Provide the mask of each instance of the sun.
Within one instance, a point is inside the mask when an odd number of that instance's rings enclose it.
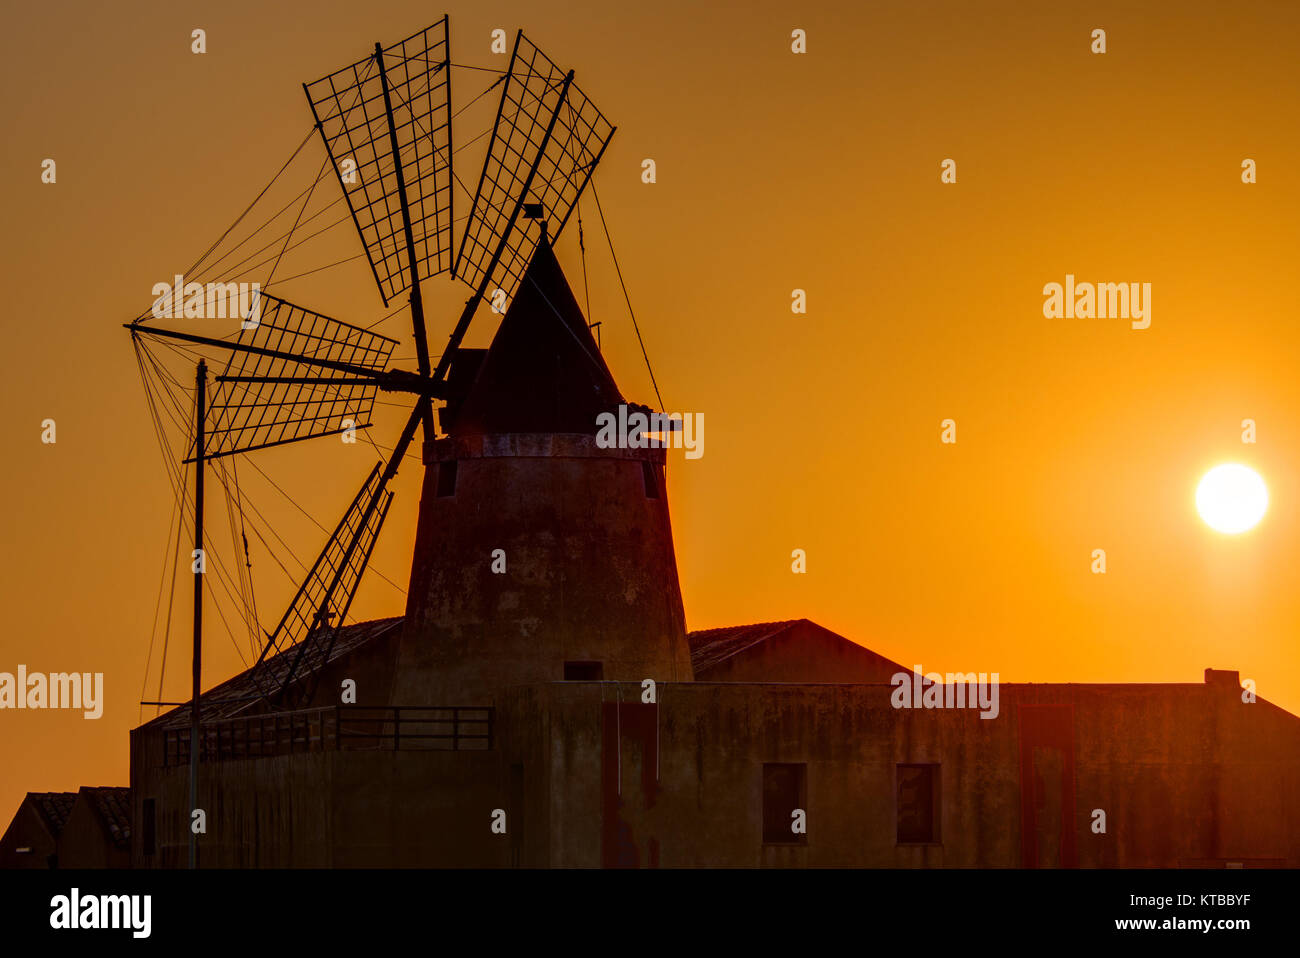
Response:
[[[1196,489],[1196,507],[1201,518],[1214,530],[1227,534],[1239,534],[1254,527],[1266,512],[1269,499],[1267,487],[1259,474],[1245,465],[1232,463],[1215,466],[1204,475]]]

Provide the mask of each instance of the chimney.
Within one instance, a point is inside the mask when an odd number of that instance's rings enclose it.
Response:
[[[1207,668],[1204,673],[1204,684],[1230,688],[1234,690],[1241,689],[1239,670],[1223,670]]]

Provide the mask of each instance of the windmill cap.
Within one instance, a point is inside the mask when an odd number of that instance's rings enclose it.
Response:
[[[542,236],[488,350],[477,359],[477,371],[462,402],[449,402],[450,417],[444,417],[444,427],[451,436],[517,433],[597,433],[597,417],[624,402],[547,239]]]

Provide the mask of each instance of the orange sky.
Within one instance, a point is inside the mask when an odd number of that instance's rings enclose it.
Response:
[[[704,458],[670,454],[669,489],[689,628],[807,616],[909,666],[999,673],[1004,681],[1200,682],[1205,666],[1239,669],[1266,698],[1300,712],[1297,474],[1300,336],[1293,314],[1300,130],[1293,121],[1300,84],[1300,11],[1292,4],[962,3],[758,4],[704,11],[668,1],[616,10],[603,2],[449,4],[454,62],[504,68],[489,51],[489,31],[521,27],[577,80],[619,129],[596,179],[667,408],[706,416]],[[0,38],[5,85],[1,256],[8,304],[1,390],[10,426],[3,473],[0,671],[104,671],[108,697],[102,720],[55,712],[0,712],[0,820],[26,792],[128,781],[127,731],[136,724],[172,502],[123,323],[148,307],[150,287],[189,265],[248,203],[310,129],[301,86],[429,23],[444,9],[411,2],[72,3],[22,6]],[[372,447],[323,441],[255,454],[257,463],[325,525],[333,524],[375,459]],[[592,307],[609,364],[629,399],[654,398],[593,209],[585,205]],[[1207,530],[1192,508],[1197,478],[1217,461],[1245,461],[1264,475],[1273,503],[1258,529],[1231,539]],[[1134,332],[1124,320],[1044,319],[1042,287],[1069,274],[1088,281],[1152,283],[1152,327]],[[271,289],[304,305],[364,326],[385,315],[363,260]],[[406,467],[372,567],[405,586],[414,526],[419,468]],[[245,491],[303,558],[315,556],[322,534],[246,467]],[[441,277],[425,284],[432,348],[441,349],[466,290]],[[165,696],[187,694],[188,581],[181,577]],[[268,555],[253,553],[263,627],[272,627],[292,588]],[[212,683],[242,668],[235,646],[210,611],[205,677]],[[352,611],[361,618],[401,612],[402,594],[371,574]],[[357,236],[339,227],[291,271],[356,254]],[[454,72],[455,107],[488,86],[490,73]],[[559,250],[575,289],[582,280],[572,225]],[[404,412],[384,406],[375,439],[391,445]],[[297,169],[300,188],[325,157],[314,141]],[[462,179],[476,180],[482,148],[458,156]],[[462,142],[490,121],[490,110],[456,126]],[[412,354],[402,316],[380,326]],[[788,52],[793,28],[808,30],[808,55]],[[791,315],[790,291],[808,290],[808,315]],[[39,183],[42,158],[57,159],[58,184]],[[188,52],[193,28],[207,29],[208,54]],[[1093,28],[1108,30],[1108,53],[1088,52]],[[958,444],[939,443],[942,419],[958,421]],[[1258,185],[1239,182],[1244,157],[1258,161]],[[808,574],[790,573],[791,549],[808,551]],[[943,158],[957,160],[958,184],[940,185]],[[58,421],[57,445],[39,443],[44,418]],[[224,528],[225,503],[212,492],[209,521]],[[1258,444],[1240,443],[1242,419],[1258,422]],[[639,182],[644,157],[658,162],[657,184]],[[1090,574],[1095,548],[1107,550],[1108,574]],[[484,344],[493,326],[482,315],[470,343]]]

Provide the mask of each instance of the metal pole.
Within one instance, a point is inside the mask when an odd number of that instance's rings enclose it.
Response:
[[[455,279],[455,257],[451,248],[454,241],[455,207],[454,199],[456,185],[454,179],[453,123],[451,109],[452,98],[451,83],[450,38],[449,15],[444,14],[443,22],[444,26],[443,34],[445,39],[446,59],[444,68],[446,74],[448,118],[447,133],[448,167],[447,174],[448,196],[448,254],[450,262],[450,275]]]
[[[383,372],[358,365],[300,353],[261,347],[229,340],[203,336],[155,327],[140,326],[136,323],[123,323],[123,327],[139,333],[221,348],[235,352],[243,352],[340,371],[363,377],[377,382],[383,377]]]
[[[195,515],[195,570],[194,574],[191,727],[189,838],[188,866],[192,869],[197,868],[197,836],[193,829],[193,813],[197,806],[198,774],[200,747],[200,712],[203,576],[207,561],[203,552],[204,460],[207,362],[200,360],[197,367],[196,380]]]
[[[383,51],[380,42],[375,43],[375,58],[379,71],[393,157],[410,272],[410,302],[419,373],[424,378],[430,375],[430,365],[417,259],[403,168],[392,109],[390,93],[383,62]],[[435,439],[431,403],[428,397],[420,396],[417,400],[417,406],[421,412],[424,440],[431,442]]]

